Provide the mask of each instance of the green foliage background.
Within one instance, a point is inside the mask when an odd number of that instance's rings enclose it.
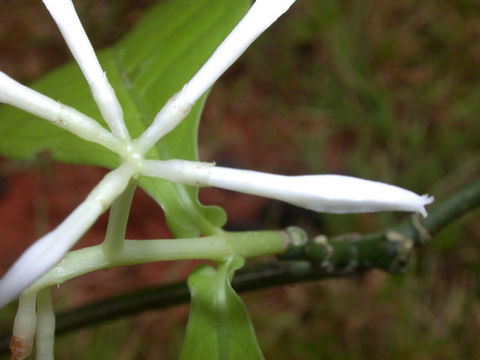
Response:
[[[474,0],[424,2],[412,1],[298,0],[293,10],[258,41],[211,92],[201,129],[200,146],[207,160],[224,159],[244,167],[288,173],[343,173],[390,182],[421,192],[429,192],[440,198],[480,175],[480,120],[480,5]],[[425,250],[418,253],[407,274],[394,277],[375,272],[356,279],[333,280],[242,295],[251,314],[262,349],[267,359],[430,359],[475,358],[480,351],[477,339],[479,330],[480,225],[477,211],[444,231]],[[76,358],[130,359],[173,358],[178,356],[186,318],[184,308],[123,321],[59,340],[58,359],[71,358],[73,348]],[[31,2],[24,0],[2,5],[0,40],[3,56],[1,69],[23,81],[32,80],[69,58],[53,26],[49,28]],[[390,224],[401,216],[389,214],[380,215],[330,216],[286,211],[276,204],[267,206],[262,226],[277,227],[295,222],[319,233],[336,234],[355,231],[371,231]],[[80,14],[98,47],[112,43],[152,1],[128,2],[82,1]],[[7,28],[6,16],[18,19],[26,34],[22,44],[14,44],[7,34],[15,29]]]

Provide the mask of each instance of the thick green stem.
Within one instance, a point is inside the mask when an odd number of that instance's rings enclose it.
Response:
[[[185,260],[194,259],[220,261],[234,255],[245,257],[250,257],[268,254],[280,254],[286,249],[288,241],[283,231],[260,231],[256,232],[249,232],[245,234],[224,232],[220,235],[198,238],[159,240],[125,240],[121,249],[117,250],[114,254],[105,252],[102,244],[69,252],[60,263],[59,263],[29,288],[25,292],[35,292],[47,287],[59,284],[76,277],[93,271],[115,267],[158,261]]]
[[[103,242],[102,246],[106,256],[112,257],[122,249],[124,242],[126,229],[133,196],[136,188],[136,181],[132,180],[122,194],[113,202],[110,211],[108,225],[104,242]]]
[[[283,231],[245,231],[243,232],[224,232],[224,236],[229,240],[234,252],[234,255],[240,256],[246,258],[272,254],[272,255],[281,254],[286,250],[289,240],[288,234]]]

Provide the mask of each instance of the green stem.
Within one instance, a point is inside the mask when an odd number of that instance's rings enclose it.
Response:
[[[122,247],[114,254],[108,254],[104,251],[103,244],[69,252],[60,263],[59,263],[30,287],[25,292],[35,292],[43,288],[59,284],[71,279],[90,272],[113,267],[160,261],[199,259],[217,261],[221,261],[233,255],[238,255],[244,257],[250,257],[268,254],[280,254],[287,248],[287,238],[283,231],[258,231],[245,234],[225,232],[221,235],[197,238],[158,240],[125,240]]]
[[[130,210],[133,197],[136,187],[136,181],[132,180],[122,194],[113,202],[110,211],[107,229],[105,239],[102,246],[106,256],[112,257],[121,250],[124,244],[125,234]]]
[[[234,255],[240,256],[246,258],[272,254],[273,255],[282,254],[286,249],[289,241],[289,237],[287,233],[283,231],[245,231],[241,232],[224,232],[224,236],[229,240],[233,249]]]

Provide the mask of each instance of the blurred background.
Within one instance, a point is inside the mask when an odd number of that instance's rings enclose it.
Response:
[[[383,181],[435,196],[438,201],[480,176],[480,3],[476,0],[399,1],[297,0],[291,11],[262,36],[213,88],[201,121],[199,141],[201,159],[223,165],[287,174],[339,173]],[[330,280],[271,289],[242,295],[251,315],[266,359],[473,359],[479,357],[480,305],[480,214],[478,210],[445,229],[425,248],[417,251],[406,273],[394,276],[375,271],[353,279]],[[33,240],[60,222],[88,193],[106,171],[98,168],[53,164],[47,154],[41,154],[35,162],[23,163],[0,160],[0,274]],[[57,359],[177,359],[189,311],[186,305],[163,311],[152,311],[57,338]],[[61,36],[39,0],[0,0],[0,69],[23,83],[31,82],[71,58]],[[292,225],[303,226],[310,235],[376,231],[407,218],[405,214],[328,215],[312,213],[269,200],[212,189],[202,189],[200,197],[204,203],[223,205],[229,215],[228,230],[276,229]],[[188,262],[173,262],[102,271],[69,282],[54,291],[56,309],[61,310],[132,289],[184,279],[195,264]],[[115,43],[156,0],[84,0],[75,2],[82,21],[96,49]],[[164,238],[170,236],[159,207],[140,190],[136,194],[127,234],[131,238]],[[107,217],[103,216],[78,246],[93,245],[103,240]],[[11,329],[16,304],[0,310],[0,333]]]

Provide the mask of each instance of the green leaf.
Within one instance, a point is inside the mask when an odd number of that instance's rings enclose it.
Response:
[[[186,83],[209,57],[247,10],[250,4],[250,0],[169,0],[156,6],[146,13],[133,30],[111,48],[99,52],[98,57],[122,105],[128,129],[134,139],[146,129],[165,102]],[[67,163],[97,165],[112,168],[117,167],[119,160],[117,156],[101,146],[81,140],[62,129],[54,127],[44,120],[8,106],[0,108],[0,154],[10,158],[23,159],[33,159],[39,151],[48,151],[54,160]],[[138,184],[163,207],[171,231],[178,237],[188,237],[210,233],[225,223],[226,216],[222,209],[215,207],[204,207],[198,201],[196,188],[173,184],[159,179],[143,178]],[[57,100],[74,107],[105,125],[93,100],[86,82],[76,64],[70,63],[54,71],[32,85],[33,88]],[[153,159],[175,158],[197,160],[197,126],[205,98],[201,98],[187,118],[173,131],[163,138],[146,156]]]
[[[234,271],[243,265],[243,258],[228,259],[216,270],[209,266],[200,266],[193,271],[188,280],[188,284],[191,295],[191,306],[186,335],[182,349],[180,360],[255,360],[264,359],[256,338],[248,313],[242,301],[230,285],[230,279]]]

